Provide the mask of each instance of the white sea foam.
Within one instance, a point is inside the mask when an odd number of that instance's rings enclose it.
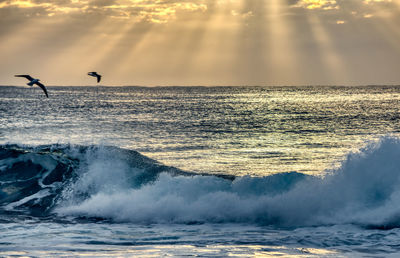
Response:
[[[359,152],[350,154],[339,169],[332,172],[324,178],[307,177],[296,184],[295,174],[289,174],[281,178],[281,183],[268,184],[272,177],[256,178],[240,177],[232,181],[213,176],[173,176],[167,173],[161,173],[155,181],[135,188],[129,187],[127,181],[131,174],[137,173],[134,168],[130,169],[120,160],[116,161],[115,157],[92,159],[88,170],[74,186],[80,188],[75,190],[91,192],[89,198],[83,200],[78,198],[67,203],[61,203],[56,211],[60,214],[103,217],[119,221],[126,221],[142,223],[163,222],[185,223],[190,222],[255,222],[291,226],[354,223],[373,224],[387,222],[400,214],[398,209],[400,202],[399,182],[400,170],[400,143],[398,139],[384,138],[380,142],[370,144]],[[286,190],[282,188],[282,181],[289,185]],[[292,180],[293,184],[287,183]]]

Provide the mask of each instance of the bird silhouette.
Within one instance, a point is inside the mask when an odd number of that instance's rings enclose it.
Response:
[[[29,75],[15,75],[15,77],[22,77],[27,79],[30,81],[26,84],[30,86],[36,85],[40,87],[44,92],[47,98],[48,98],[48,95],[46,87],[41,83],[39,81],[41,80],[33,78]]]
[[[101,79],[102,76],[100,75],[96,72],[89,72],[88,75],[91,76],[98,78],[97,79],[97,83],[99,83]]]

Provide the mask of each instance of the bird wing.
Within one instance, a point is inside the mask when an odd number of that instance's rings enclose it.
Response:
[[[30,81],[32,81],[34,78],[29,75],[15,75],[15,77],[22,77],[28,79]]]
[[[34,83],[39,86],[44,92],[47,98],[48,98],[48,95],[47,90],[43,84],[39,82]]]
[[[101,75],[97,75],[97,82],[99,83],[101,79],[102,76]]]

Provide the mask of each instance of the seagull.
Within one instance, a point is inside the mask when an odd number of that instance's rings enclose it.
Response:
[[[15,77],[23,77],[29,80],[30,82],[27,83],[27,85],[32,86],[36,84],[38,86],[43,90],[47,98],[48,98],[48,95],[46,87],[41,83],[40,84],[39,79],[36,79],[32,77],[29,75],[15,75]]]
[[[99,83],[101,79],[102,76],[98,74],[96,73],[98,72],[89,72],[88,75],[91,76],[98,78],[97,79],[97,83]]]

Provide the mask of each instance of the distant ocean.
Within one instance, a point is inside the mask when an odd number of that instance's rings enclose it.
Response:
[[[297,87],[48,87],[48,100],[40,88],[0,86],[0,256],[25,257],[86,256],[93,257],[106,256],[200,256],[205,257],[248,256],[339,257],[400,256],[400,86],[377,86],[343,87],[339,86]]]

